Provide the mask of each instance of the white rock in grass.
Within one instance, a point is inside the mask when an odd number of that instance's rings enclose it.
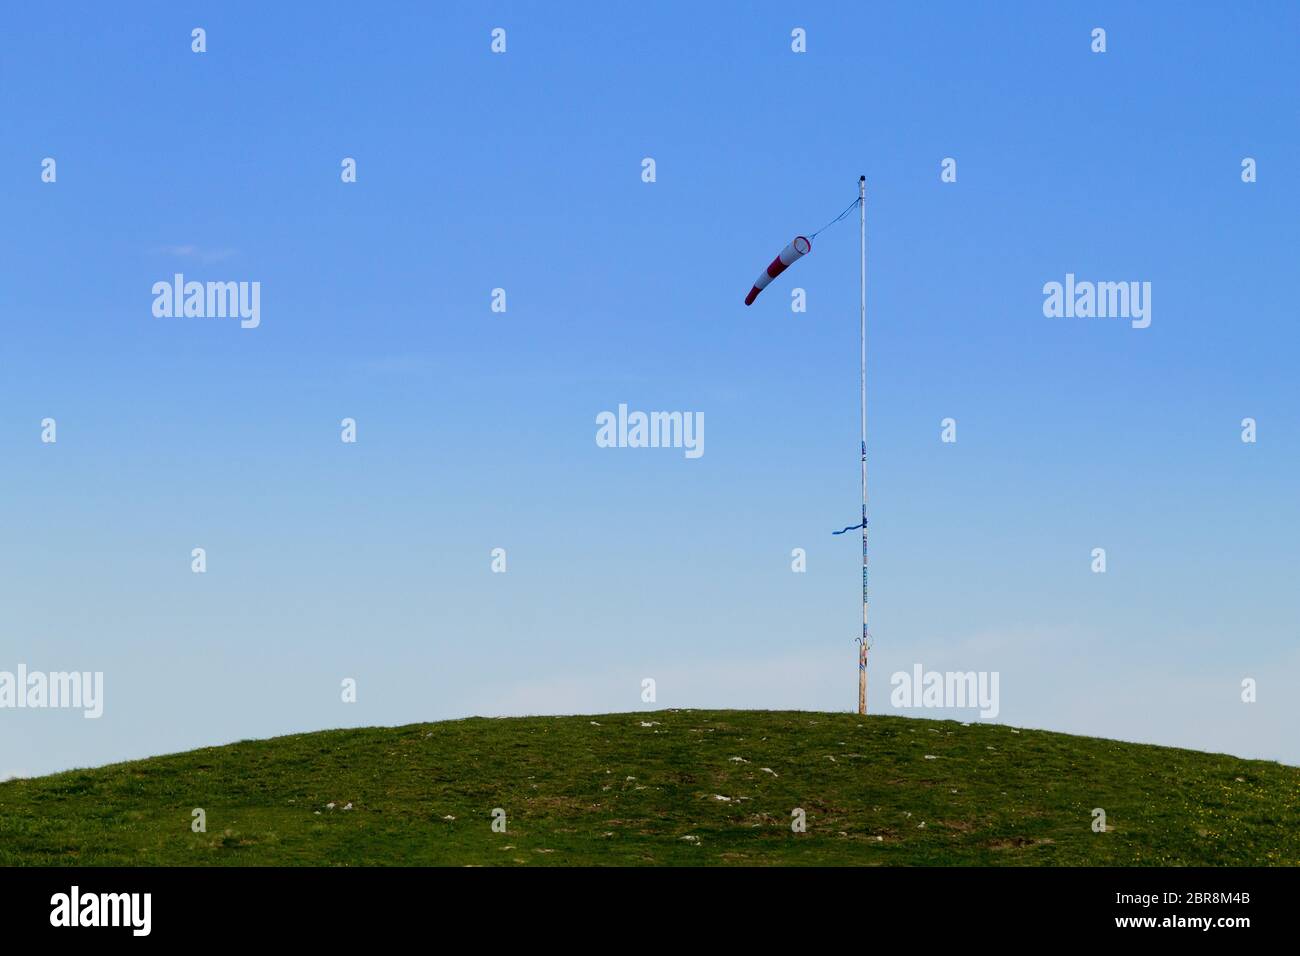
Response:
[[[334,809],[336,805],[334,802],[331,802],[326,805],[328,809],[334,810],[332,809]]]
[[[933,755],[926,754],[925,756],[924,754],[924,759],[929,760],[933,760],[938,759],[937,756]]]
[[[725,802],[730,802],[732,798],[719,794],[715,794],[714,797],[715,800]]]
[[[778,777],[779,775],[769,767],[763,767],[759,769],[763,772],[767,772],[775,777]]]
[[[349,811],[353,809],[353,804],[349,801],[342,809],[345,811]]]

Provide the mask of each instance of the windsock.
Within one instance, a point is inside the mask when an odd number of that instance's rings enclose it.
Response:
[[[811,244],[809,239],[798,235],[792,242],[788,244],[757,279],[745,300],[746,306],[751,305],[758,295],[769,283],[772,279],[780,275],[786,268],[811,250]]]

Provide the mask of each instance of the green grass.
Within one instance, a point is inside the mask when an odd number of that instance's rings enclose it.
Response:
[[[1269,762],[991,725],[815,712],[656,711],[579,717],[463,720],[401,727],[327,731],[238,744],[0,784],[0,864],[311,865],[557,865],[562,864],[791,865],[1223,865],[1300,863],[1300,769]],[[507,833],[492,832],[491,813],[498,806],[507,812]],[[207,833],[191,832],[192,809],[206,810]],[[807,833],[791,832],[792,809],[806,811]],[[1092,810],[1104,807],[1108,830],[1094,833]]]

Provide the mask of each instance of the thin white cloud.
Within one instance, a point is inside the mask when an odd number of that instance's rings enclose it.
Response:
[[[236,249],[208,249],[192,244],[183,245],[168,245],[160,247],[156,251],[165,255],[205,263],[219,262],[238,254]]]

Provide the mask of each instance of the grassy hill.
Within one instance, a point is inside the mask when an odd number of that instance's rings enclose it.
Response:
[[[483,719],[293,735],[0,784],[0,864],[330,865],[785,864],[1119,864],[1300,864],[1300,769],[1269,762],[990,725],[814,712],[656,711],[640,713],[554,718]],[[206,810],[207,833],[191,832],[192,809]],[[505,809],[507,833],[491,831],[492,809]],[[792,809],[806,811],[807,832],[791,832]],[[1107,832],[1092,831],[1092,810],[1106,810]]]

